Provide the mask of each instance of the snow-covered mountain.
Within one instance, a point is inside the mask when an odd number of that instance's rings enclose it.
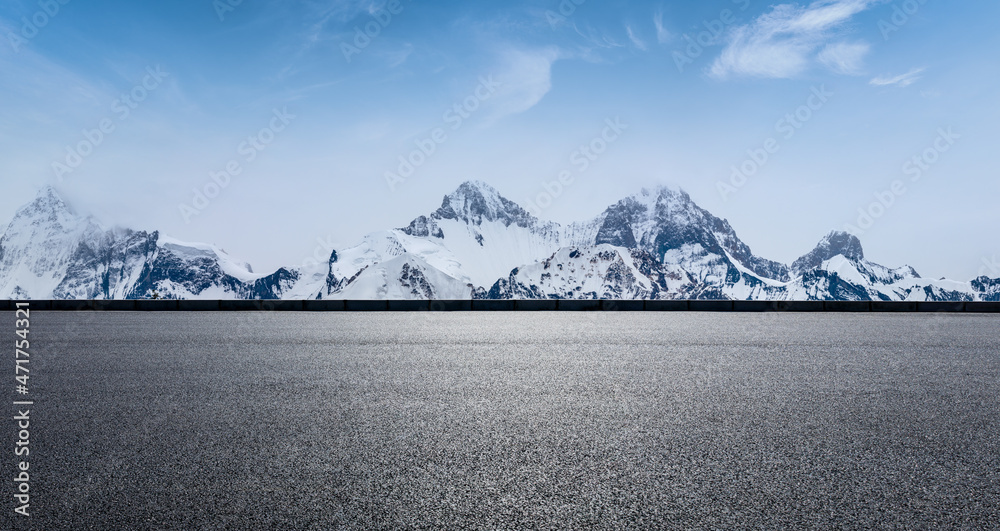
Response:
[[[782,298],[792,300],[906,300],[955,300],[959,301],[978,300],[970,284],[946,280],[923,279],[912,267],[907,266],[891,269],[866,260],[861,243],[856,236],[843,232],[832,232],[822,239],[814,250],[795,261],[792,265],[791,272],[796,277],[783,288],[786,292]]]
[[[155,292],[163,298],[273,298],[297,276],[283,269],[269,276],[256,274],[221,250],[209,245],[184,243],[162,236],[158,233],[104,227],[92,217],[77,215],[51,187],[45,187],[33,201],[19,210],[0,239],[0,298],[35,299],[128,299],[149,297]]]
[[[788,280],[788,266],[755,256],[747,245],[741,241],[727,221],[716,217],[696,205],[685,191],[662,187],[654,190],[644,190],[611,206],[598,218],[599,228],[591,245],[608,244],[622,247],[643,249],[662,260],[675,261],[681,266],[698,264],[711,256],[720,257],[734,267],[738,264],[758,276],[780,280]]]
[[[428,216],[421,216],[399,231],[408,236],[408,246],[413,247],[415,237],[429,241],[435,246],[431,249],[420,249],[421,253],[438,252],[450,262],[444,266],[448,273],[479,286],[492,284],[496,279],[506,275],[515,267],[543,259],[559,246],[562,236],[560,228],[557,224],[539,220],[518,205],[501,196],[495,189],[481,182],[465,182],[455,191],[444,198],[441,207]],[[441,262],[432,262],[436,267]]]
[[[645,250],[615,246],[605,243],[594,246],[562,248],[545,260],[512,270],[508,277],[499,279],[485,295],[490,299],[649,299],[670,298],[671,294],[678,293],[689,279],[680,268],[668,268]]]
[[[0,296],[7,298],[40,298],[63,297],[68,296],[67,284],[72,285],[72,278],[82,274],[80,261],[88,248],[111,247],[111,240],[124,239],[124,234],[106,231],[91,219],[76,216],[50,186],[43,189],[33,202],[19,210],[0,239]]]
[[[115,299],[158,297],[192,299],[465,299],[474,298],[832,300],[1000,300],[1000,279],[981,278],[968,282],[923,279],[911,267],[889,268],[867,261],[860,241],[848,233],[832,232],[790,266],[756,256],[728,223],[696,205],[683,190],[665,187],[645,189],[614,204],[593,219],[564,226],[535,217],[485,183],[470,180],[443,198],[441,206],[401,228],[371,233],[353,247],[333,251],[327,263],[260,274],[214,245],[185,243],[157,233],[101,226],[93,217],[77,215],[49,186],[31,203],[19,210],[0,239],[0,298]]]
[[[369,234],[356,246],[334,252],[324,278],[317,276],[315,271],[299,275],[304,279],[291,289],[298,298],[422,299],[469,298],[483,295],[486,288],[518,266],[542,260],[559,247],[562,236],[558,224],[541,221],[516,204],[501,196],[495,189],[481,182],[467,182],[445,197],[437,210],[416,218],[406,227]],[[414,286],[414,278],[423,279],[418,288]]]
[[[992,279],[985,276],[981,276],[974,280],[970,283],[976,300],[996,302],[1000,302],[1000,279]]]

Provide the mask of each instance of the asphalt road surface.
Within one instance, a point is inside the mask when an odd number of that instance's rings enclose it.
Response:
[[[14,515],[16,420],[3,426],[3,510],[0,529],[388,529],[901,528],[991,528],[1000,523],[1000,316],[947,314],[444,313],[35,313],[31,321],[30,519]],[[16,416],[13,354],[0,363],[10,414]]]

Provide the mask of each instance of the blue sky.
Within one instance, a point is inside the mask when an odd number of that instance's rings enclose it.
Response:
[[[767,3],[750,0],[690,2],[554,1],[524,2],[242,1],[111,2],[9,0],[0,6],[0,217],[7,219],[44,184],[56,184],[75,204],[111,223],[163,231],[180,239],[217,243],[262,271],[303,260],[321,241],[348,246],[368,232],[403,225],[438,206],[442,196],[466,179],[484,180],[521,205],[535,202],[541,217],[561,222],[587,219],[643,186],[679,185],[703,207],[728,220],[757,254],[790,263],[832,229],[856,228],[870,258],[893,267],[909,263],[925,276],[971,279],[1000,253],[996,144],[999,126],[1000,38],[994,28],[1000,3],[849,0]],[[538,199],[565,170],[574,180],[553,197]],[[420,162],[401,180],[400,158]],[[198,201],[195,191],[219,195]],[[621,124],[609,137],[608,122]]]

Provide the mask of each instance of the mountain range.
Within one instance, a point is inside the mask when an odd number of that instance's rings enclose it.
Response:
[[[698,206],[683,190],[667,187],[645,189],[614,204],[592,220],[564,225],[539,219],[483,182],[469,181],[444,197],[440,207],[401,228],[371,233],[353,247],[333,251],[325,263],[285,268],[263,275],[214,245],[182,242],[156,232],[102,226],[94,217],[77,214],[52,187],[43,188],[32,202],[20,208],[0,238],[0,299],[134,299],[155,297],[182,299],[649,299],[1000,301],[1000,279],[981,277],[968,282],[924,279],[912,267],[889,268],[866,260],[860,240],[847,232],[830,232],[809,252],[789,265],[756,256],[728,223]]]

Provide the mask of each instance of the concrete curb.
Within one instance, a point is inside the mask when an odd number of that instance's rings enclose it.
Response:
[[[341,300],[307,300],[303,302],[303,310],[309,312],[343,311],[346,309],[345,301]]]
[[[257,300],[230,300],[226,301],[219,301],[219,309],[223,311],[259,311],[263,310],[262,302]]]
[[[345,311],[352,311],[363,312],[370,311],[389,311],[388,301],[382,300],[350,300],[345,302]]]
[[[545,300],[391,300],[160,300],[30,300],[30,310],[43,311],[295,311],[319,312],[342,311],[362,312],[375,311],[582,311],[685,311],[708,312],[893,312],[1000,313],[1000,302],[828,301],[735,301],[713,300]],[[17,301],[0,299],[0,310],[14,311]]]
[[[557,303],[557,309],[563,311],[600,311],[602,308],[602,301],[598,300],[559,300]]]
[[[723,312],[734,311],[735,308],[734,301],[708,300],[693,300],[688,302],[688,308],[690,311],[705,312]]]
[[[917,311],[918,307],[916,302],[895,302],[873,301],[870,303],[872,312],[913,312]]]
[[[180,301],[174,300],[138,300],[134,302],[136,311],[180,311],[181,308]]]
[[[653,300],[651,301],[646,301],[643,308],[647,311],[689,311],[689,301],[683,300]]]
[[[965,311],[964,305],[967,303],[959,302],[932,302],[928,301],[928,302],[917,303],[917,311],[922,312],[961,312]]]
[[[426,303],[430,311],[445,311],[449,312],[462,311],[473,311],[473,300],[434,300]]]
[[[871,311],[870,301],[824,301],[824,311],[831,312],[867,312]]]
[[[965,302],[964,305],[964,311],[976,313],[1000,313],[1000,302]]]
[[[558,305],[556,300],[515,300],[515,311],[554,311],[558,309]]]
[[[472,300],[472,307],[473,311],[515,311],[515,300]]]
[[[778,301],[774,303],[775,307],[775,311],[800,312],[820,312],[825,311],[825,301]]]

